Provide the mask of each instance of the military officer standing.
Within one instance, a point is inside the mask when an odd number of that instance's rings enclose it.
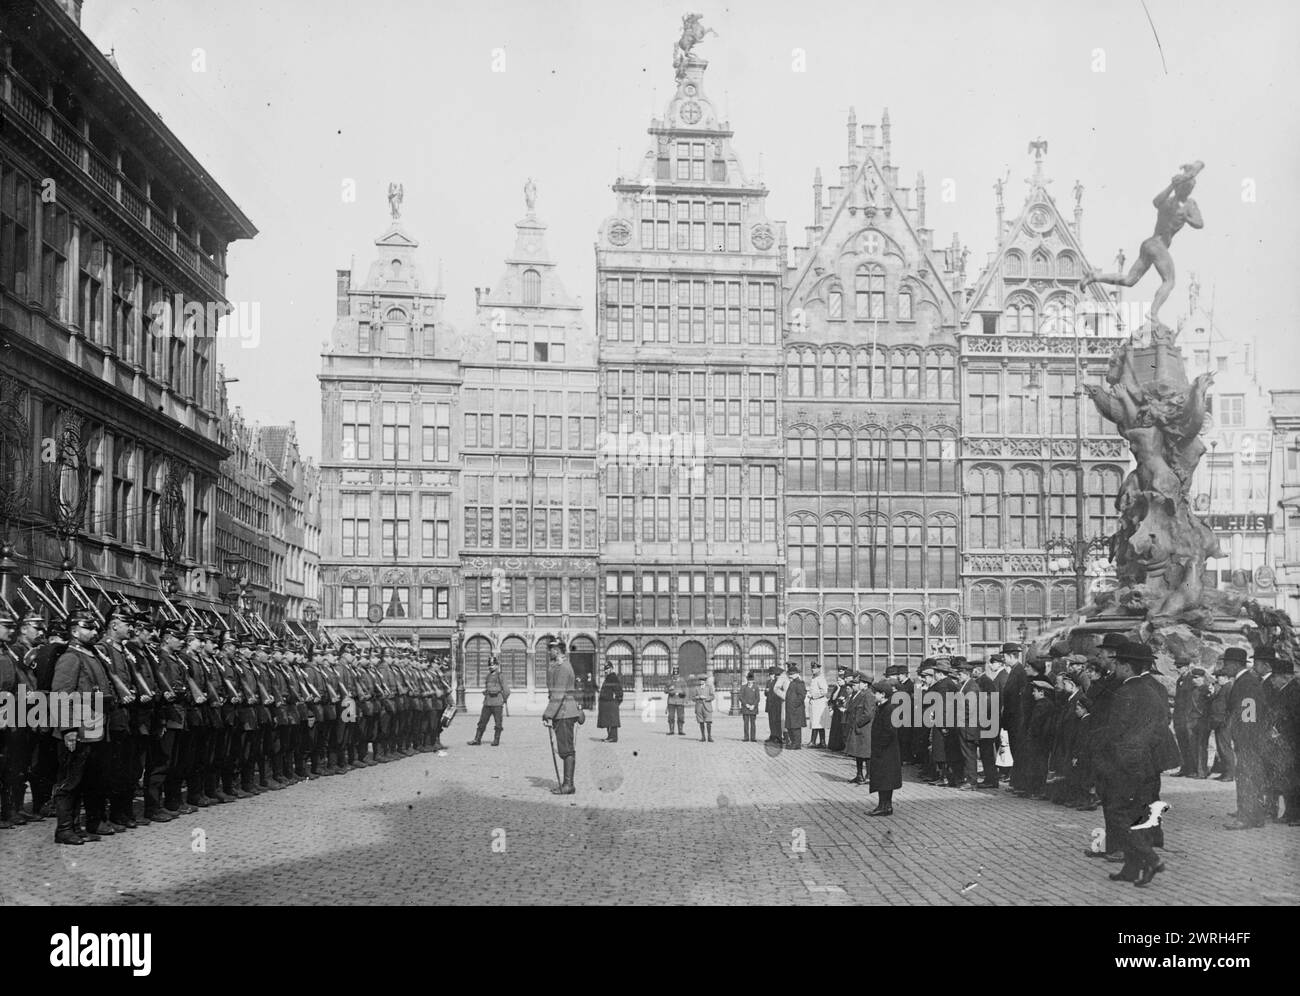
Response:
[[[468,745],[480,745],[489,719],[494,721],[494,736],[491,746],[499,746],[503,727],[503,712],[508,700],[511,690],[507,681],[501,673],[499,658],[494,653],[489,662],[489,670],[484,682],[483,703],[475,735]]]
[[[679,667],[674,665],[666,688],[669,731],[669,735],[677,734],[684,735],[684,722],[685,708],[688,692],[687,681],[681,676]]]
[[[547,671],[548,704],[543,715],[543,723],[555,730],[555,751],[563,763],[563,774],[561,783],[551,794],[574,794],[575,745],[574,740],[575,726],[585,719],[578,702],[575,674],[567,659],[566,649],[560,641],[552,639],[548,649],[549,659]]]

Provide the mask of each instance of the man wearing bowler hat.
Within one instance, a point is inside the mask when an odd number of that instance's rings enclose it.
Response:
[[[1265,646],[1256,651],[1256,663],[1266,662],[1272,671],[1265,683],[1269,701],[1263,734],[1263,765],[1271,808],[1275,795],[1281,795],[1285,806],[1283,817],[1291,828],[1300,826],[1300,693],[1300,684],[1294,680],[1294,661],[1279,656],[1274,647]]]

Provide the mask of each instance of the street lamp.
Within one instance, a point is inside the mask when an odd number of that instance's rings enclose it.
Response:
[[[464,650],[466,623],[466,613],[460,612],[456,620],[455,670],[456,682],[456,705],[457,711],[466,711],[464,671]]]
[[[1073,573],[1076,579],[1076,609],[1085,603],[1087,584],[1086,579],[1088,563],[1097,555],[1108,551],[1108,537],[1100,535],[1086,536],[1080,528],[1077,536],[1069,537],[1059,534],[1049,537],[1046,544],[1049,573]]]
[[[1017,627],[1017,632],[1020,638],[1020,643],[1023,648],[1026,645],[1029,631],[1027,624],[1023,619]]]

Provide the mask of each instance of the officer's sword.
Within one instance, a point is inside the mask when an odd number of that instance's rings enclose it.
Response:
[[[556,748],[554,740],[554,734],[553,725],[547,725],[548,733],[550,744],[554,769],[556,774],[557,786],[561,785],[560,773],[559,775],[558,763],[556,759]]]

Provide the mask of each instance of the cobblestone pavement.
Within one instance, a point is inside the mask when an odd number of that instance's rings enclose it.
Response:
[[[556,798],[546,731],[537,717],[508,718],[503,746],[466,747],[473,724],[460,716],[447,733],[447,755],[423,754],[217,808],[78,848],[55,846],[51,820],[0,833],[0,902],[71,904],[619,903],[832,905],[871,904],[1117,904],[1143,906],[1206,904],[1300,905],[1300,830],[1280,825],[1230,835],[1220,828],[1235,805],[1232,785],[1166,778],[1167,870],[1145,891],[1106,879],[1116,866],[1082,856],[1101,814],[1074,811],[997,792],[962,793],[909,781],[895,795],[895,817],[866,819],[876,797],[848,782],[853,762],[819,750],[777,751],[741,741],[740,718],[718,717],[713,745],[666,734],[666,722],[644,723],[632,715],[617,745],[605,744],[593,721],[578,729],[577,796]]]

